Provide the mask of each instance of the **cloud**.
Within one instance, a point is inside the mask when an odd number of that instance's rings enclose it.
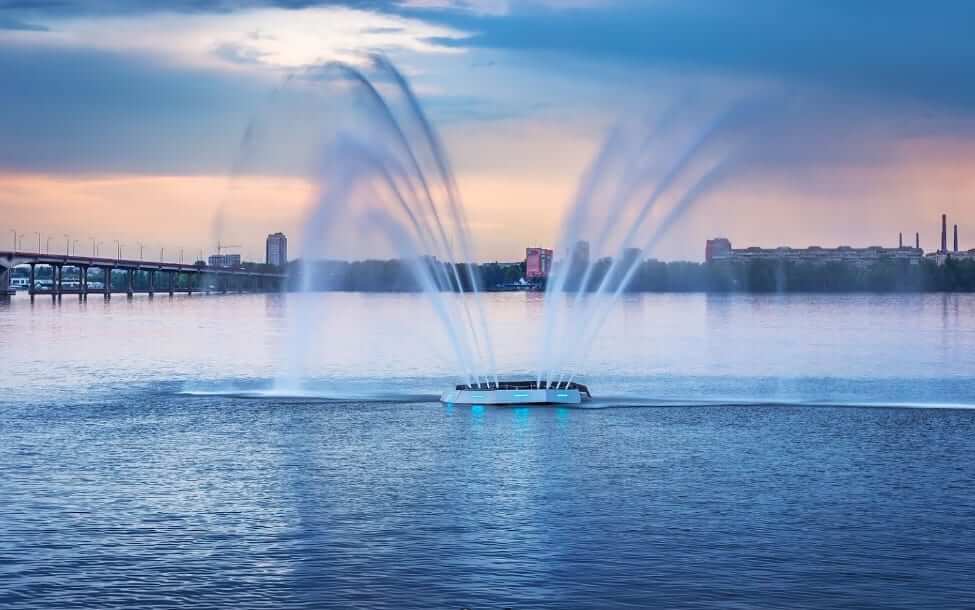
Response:
[[[975,40],[970,25],[975,22],[975,4],[966,0],[944,0],[933,5],[907,0],[890,0],[881,4],[867,0],[754,0],[745,4],[696,1],[680,2],[616,2],[585,8],[558,10],[537,6],[503,15],[488,15],[455,10],[413,12],[435,22],[473,33],[469,38],[437,39],[438,44],[468,48],[498,49],[516,52],[542,52],[584,59],[600,59],[633,67],[656,66],[795,81],[889,101],[905,100],[929,103],[966,112],[975,111],[975,80],[968,76],[975,61]]]
[[[253,8],[216,14],[215,3],[203,2],[194,5],[196,12],[178,12],[191,4],[178,3],[148,12],[137,12],[137,2],[126,6],[127,12],[75,16],[68,10],[39,13],[30,18],[49,30],[41,33],[27,31],[0,33],[0,39],[28,45],[58,45],[140,53],[199,67],[234,68],[262,66],[274,69],[292,69],[336,59],[350,60],[365,51],[456,54],[462,51],[428,42],[434,38],[447,40],[464,34],[435,24],[386,12],[348,8],[351,3],[286,10],[270,8]],[[23,19],[27,14],[8,18]]]
[[[396,9],[402,3],[397,0],[169,0],[162,2],[155,0],[0,0],[0,13],[53,18],[85,16],[89,17],[98,16],[139,15],[161,13],[227,14],[246,10],[266,8],[292,9],[296,10],[319,7],[343,7],[363,10],[388,11]]]
[[[263,51],[251,44],[232,42],[225,42],[220,44],[214,49],[213,53],[222,60],[230,63],[242,65],[260,65],[265,61],[270,53]]]
[[[267,85],[238,75],[197,69],[178,68],[151,57],[83,49],[0,45],[0,82],[4,82],[4,110],[0,115],[0,168],[37,171],[99,172],[152,170],[161,173],[196,173],[227,170],[248,117],[267,94]]]
[[[49,30],[44,26],[38,25],[22,21],[16,18],[0,14],[0,30],[21,31],[28,31],[41,32]]]

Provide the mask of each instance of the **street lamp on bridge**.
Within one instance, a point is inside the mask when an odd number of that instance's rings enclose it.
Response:
[[[41,253],[41,233],[39,232],[34,232],[37,237],[37,253]]]
[[[63,235],[66,240],[66,249],[65,254],[67,257],[70,253],[70,236],[67,234]]]
[[[114,240],[115,245],[116,243],[117,249],[117,261],[119,261],[122,257],[122,248],[123,244],[118,240]]]

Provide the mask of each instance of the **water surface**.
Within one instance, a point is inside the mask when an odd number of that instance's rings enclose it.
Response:
[[[315,295],[329,322],[309,330],[315,337],[308,396],[300,399],[261,395],[279,374],[286,344],[288,299],[278,296],[192,297],[33,304],[20,297],[0,310],[5,372],[0,383],[0,608],[313,608],[627,608],[658,607],[872,608],[965,607],[975,606],[975,540],[975,408],[975,299],[967,296],[760,296],[648,295],[622,303],[598,341],[585,379],[600,400],[588,409],[449,407],[432,399],[454,376],[443,340],[419,296]],[[532,372],[542,305],[531,294],[492,295],[488,307],[505,365],[514,375]]]

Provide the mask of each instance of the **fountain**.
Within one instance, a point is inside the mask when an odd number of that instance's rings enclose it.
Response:
[[[611,131],[581,180],[564,221],[557,251],[570,253],[555,265],[546,289],[543,340],[539,348],[539,365],[534,379],[506,380],[499,378],[485,311],[471,264],[473,248],[465,213],[444,149],[405,78],[388,60],[374,55],[365,69],[342,63],[327,64],[308,76],[328,88],[331,98],[352,100],[345,113],[333,118],[320,164],[320,189],[305,223],[301,256],[308,266],[302,275],[305,289],[329,283],[329,274],[309,262],[339,259],[350,243],[385,244],[390,252],[407,262],[418,288],[427,296],[446,334],[464,382],[443,393],[442,402],[468,404],[580,403],[590,398],[589,388],[576,380],[603,323],[645,256],[687,210],[735,167],[742,157],[727,134],[758,110],[752,102],[737,103],[702,120],[701,111],[689,112],[686,100],[657,116],[622,124]],[[287,391],[300,387],[310,325],[321,316],[318,305],[298,301],[292,320],[292,345],[286,371],[278,381],[278,390]],[[600,261],[589,253],[612,257]]]
[[[331,121],[335,127],[326,134],[325,153],[321,163],[320,190],[305,224],[301,255],[303,261],[325,261],[341,257],[344,249],[356,243],[384,244],[388,251],[407,263],[418,287],[429,299],[440,320],[466,384],[491,387],[499,384],[483,306],[471,264],[473,257],[466,216],[443,148],[404,77],[384,57],[372,56],[366,70],[343,63],[329,63],[308,76],[321,82],[335,96],[352,100],[347,113]],[[321,314],[317,306],[299,300],[296,314],[292,316],[292,343],[286,372],[278,379],[278,389],[285,391],[301,386],[302,362],[307,352],[307,330]],[[304,288],[328,283],[329,278],[308,270],[303,273]],[[456,298],[448,298],[447,292],[463,292]]]
[[[701,198],[746,162],[751,151],[748,129],[754,120],[770,110],[769,99],[745,99],[718,111],[688,110],[688,100],[682,100],[658,116],[622,123],[610,132],[582,178],[566,216],[558,242],[558,251],[568,253],[560,266],[556,266],[546,286],[543,340],[539,350],[539,365],[534,383],[540,389],[572,387],[607,317],[640,266],[672,226]]]

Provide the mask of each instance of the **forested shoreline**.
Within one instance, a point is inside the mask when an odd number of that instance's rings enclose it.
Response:
[[[642,261],[628,279],[624,292],[735,292],[758,293],[797,292],[830,293],[857,292],[975,292],[975,261],[949,259],[943,266],[927,259],[914,264],[902,260],[883,259],[868,265],[833,262],[822,264],[762,260],[717,263]],[[327,261],[305,266],[298,262],[289,264],[289,287],[296,290],[305,287],[305,274],[309,274],[307,287],[313,290],[373,292],[417,292],[423,289],[414,272],[414,266],[402,260]],[[471,275],[480,291],[518,290],[523,287],[524,263],[487,263],[457,266],[456,270],[440,262],[424,262],[432,267],[432,277],[441,278],[439,289],[447,291],[471,291]],[[586,282],[585,291],[595,291],[602,285],[605,290],[617,290],[623,278],[621,273],[613,272],[610,259],[601,259],[594,264]],[[570,290],[578,290],[584,278],[581,272],[569,278],[565,286]]]

